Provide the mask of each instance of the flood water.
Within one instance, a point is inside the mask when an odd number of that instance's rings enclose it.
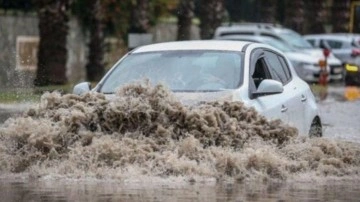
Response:
[[[350,114],[360,110],[360,105],[353,103],[330,102],[322,103],[322,112],[328,117],[324,119],[325,133],[323,138],[309,138],[299,135],[295,129],[277,121],[269,121],[241,103],[205,103],[195,107],[185,107],[172,97],[170,92],[161,87],[135,86],[126,87],[111,101],[98,94],[89,94],[84,96],[64,95],[49,93],[43,96],[39,105],[31,108],[24,113],[6,121],[0,128],[0,201],[360,201],[360,143],[357,139],[359,114]],[[341,118],[341,124],[336,120],[336,116]],[[352,108],[345,112],[343,108]]]
[[[0,189],[1,201],[90,201],[155,201],[248,201],[346,201],[359,201],[360,195],[360,183],[348,181],[334,181],[326,183],[249,183],[216,183],[212,185],[198,183],[183,185],[163,185],[148,183],[140,183],[124,184],[115,182],[62,180],[58,181],[50,180],[41,181],[33,180],[8,180],[2,179],[0,183]]]

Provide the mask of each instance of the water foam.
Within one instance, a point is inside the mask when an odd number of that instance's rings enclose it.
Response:
[[[152,86],[147,83],[137,83],[120,88],[113,99],[108,99],[102,94],[93,92],[80,96],[70,94],[62,95],[56,92],[44,94],[38,106],[30,109],[21,117],[7,120],[0,130],[0,174],[25,173],[33,177],[56,176],[64,176],[72,178],[86,178],[117,179],[124,180],[154,177],[165,178],[177,177],[190,179],[192,181],[199,179],[208,179],[242,181],[247,180],[277,180],[333,177],[357,176],[360,170],[360,146],[354,143],[321,138],[299,137],[296,129],[283,124],[280,120],[268,121],[252,108],[247,108],[242,102],[209,102],[191,106],[184,106],[162,85]]]

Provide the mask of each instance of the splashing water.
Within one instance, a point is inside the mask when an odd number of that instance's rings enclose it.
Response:
[[[329,177],[357,177],[360,171],[360,147],[355,143],[318,138],[310,138],[297,136],[297,130],[284,124],[280,120],[268,121],[252,108],[247,108],[242,102],[211,102],[190,106],[183,105],[162,85],[153,86],[145,83],[137,83],[120,88],[113,99],[106,99],[104,95],[93,92],[80,96],[70,94],[64,95],[55,92],[44,94],[38,106],[30,109],[21,117],[7,120],[0,130],[0,174],[25,173],[31,177],[62,176],[73,178],[95,178],[124,180],[157,177],[161,178],[184,177],[191,180],[200,179],[208,179],[242,181],[247,180],[266,180],[309,179]]]

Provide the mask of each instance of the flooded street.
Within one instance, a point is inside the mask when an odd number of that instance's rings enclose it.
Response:
[[[105,201],[148,201],[150,202],[163,201],[262,201],[266,202],[279,201],[359,201],[360,193],[359,183],[334,181],[329,183],[276,183],[266,184],[260,183],[256,184],[240,183],[229,184],[223,183],[217,183],[213,185],[204,184],[172,185],[162,185],[150,183],[143,184],[143,183],[124,184],[113,182],[91,181],[75,181],[71,180],[63,181],[43,181],[1,180],[0,185],[0,193],[2,197],[1,201],[87,201],[92,202],[96,201],[100,202]]]
[[[205,104],[197,108],[189,109],[180,105],[161,89],[155,88],[143,91],[141,97],[132,91],[123,92],[116,101],[110,103],[97,94],[86,97],[62,96],[53,93],[43,97],[40,107],[28,111],[26,116],[20,116],[3,124],[0,134],[0,201],[360,201],[360,154],[359,121],[360,101],[345,102],[339,98],[340,89],[332,89],[327,100],[319,103],[324,125],[324,138],[309,138],[298,136],[293,129],[277,122],[266,121],[251,110],[238,103],[229,103],[221,107],[215,103]],[[14,112],[12,107],[2,107],[0,110],[7,112],[6,116]],[[149,118],[148,113],[158,118],[153,120]],[[103,120],[97,124],[93,120]],[[121,119],[121,124],[115,121]],[[235,121],[240,117],[242,121]]]

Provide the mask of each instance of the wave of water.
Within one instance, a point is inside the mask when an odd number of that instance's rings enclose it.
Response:
[[[231,181],[276,180],[284,181],[289,179],[306,180],[337,178],[358,178],[360,170],[360,144],[323,138],[309,138],[297,135],[297,130],[284,124],[280,120],[268,121],[252,108],[248,108],[240,102],[210,102],[192,106],[184,106],[162,85],[137,84],[127,85],[117,92],[115,98],[107,99],[103,94],[91,93],[81,96],[69,94],[65,96],[55,92],[44,94],[38,106],[30,109],[21,117],[7,120],[0,130],[0,175],[10,175],[16,173],[38,178],[42,177],[91,178],[125,180],[159,178],[163,179],[177,177],[192,182],[209,179]]]

